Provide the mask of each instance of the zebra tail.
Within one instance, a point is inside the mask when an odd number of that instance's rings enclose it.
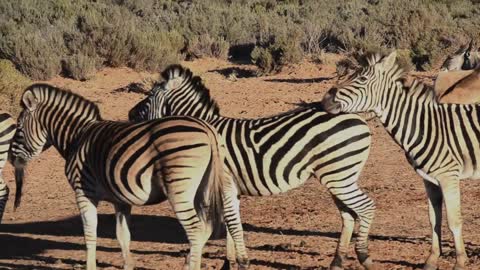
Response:
[[[224,230],[224,214],[223,191],[224,176],[223,161],[223,155],[220,150],[220,146],[215,136],[210,136],[216,133],[212,133],[208,135],[211,137],[212,153],[208,167],[202,179],[196,194],[194,202],[194,207],[199,216],[202,221],[210,226],[214,235],[217,236]]]
[[[20,206],[22,193],[24,178],[24,167],[20,167],[22,168],[15,168],[15,175],[16,189],[14,205],[14,210],[15,210]]]

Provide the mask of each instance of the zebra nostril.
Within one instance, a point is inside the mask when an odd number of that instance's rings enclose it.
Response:
[[[328,91],[329,96],[330,95],[331,96],[335,96],[338,90],[338,88],[334,87],[332,88]]]

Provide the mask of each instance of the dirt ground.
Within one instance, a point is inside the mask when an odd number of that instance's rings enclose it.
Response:
[[[23,205],[13,213],[13,195],[8,203],[3,223],[0,227],[0,269],[81,269],[85,262],[84,244],[81,224],[73,193],[64,176],[64,160],[51,148],[28,166]],[[325,188],[312,179],[302,187],[278,196],[262,197],[242,197],[241,211],[252,269],[327,269],[333,257],[341,225],[339,214]],[[415,174],[407,162],[401,149],[395,144],[377,121],[373,120],[369,122],[373,135],[373,148],[359,184],[377,203],[377,211],[370,237],[370,252],[379,269],[420,269],[430,247],[430,230],[425,192],[421,178]],[[296,103],[320,100],[327,89],[334,83],[334,66],[305,63],[287,68],[277,75],[260,77],[251,76],[252,66],[235,64],[217,60],[206,59],[183,63],[201,76],[220,106],[223,115],[234,117],[249,118],[271,115],[294,108]],[[138,269],[181,269],[188,246],[180,225],[173,216],[168,203],[133,209],[132,242],[131,247]],[[105,119],[125,120],[129,109],[142,98],[143,94],[115,91],[131,82],[158,77],[156,74],[138,73],[125,68],[102,70],[90,81],[80,82],[56,77],[49,82],[81,94],[99,105]],[[480,269],[480,209],[476,203],[480,195],[480,182],[462,181],[462,206],[464,221],[464,237],[469,257],[469,269]],[[99,269],[122,269],[122,260],[119,246],[115,238],[113,207],[105,202],[99,206],[98,245],[97,257]],[[212,240],[204,250],[205,269],[220,269],[225,257],[225,240]],[[453,242],[444,218],[444,255],[439,269],[452,269],[454,260]],[[362,269],[351,246],[347,269]],[[4,174],[13,194],[15,189],[12,168],[8,165]],[[233,70],[237,71],[237,80],[231,80],[226,75]],[[416,74],[428,79],[429,74]]]

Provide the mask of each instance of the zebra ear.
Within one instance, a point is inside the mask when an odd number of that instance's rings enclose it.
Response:
[[[396,62],[396,59],[397,55],[396,51],[394,51],[387,56],[381,61],[383,66],[385,69],[389,69],[393,68]]]
[[[31,111],[35,110],[36,106],[37,108],[38,101],[31,91],[26,91],[23,95],[22,99],[23,103],[28,110]]]
[[[469,43],[468,48],[465,50],[469,52],[472,50],[473,46],[473,40],[474,42],[473,37]]]

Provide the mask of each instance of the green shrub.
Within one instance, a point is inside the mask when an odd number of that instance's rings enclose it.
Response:
[[[12,62],[2,59],[4,60],[0,60],[0,104],[2,104],[0,110],[9,112],[11,114],[15,117],[17,116],[21,109],[20,104],[20,98],[23,93],[24,89],[32,83],[29,79],[25,77],[16,70]]]
[[[78,80],[83,81],[87,80],[93,76],[97,69],[96,68],[97,64],[96,63],[95,58],[86,56],[86,55],[80,53],[68,57],[63,61],[62,72],[64,76],[72,78]]]
[[[260,75],[272,72],[275,68],[275,64],[271,53],[269,49],[260,47],[255,47],[251,54],[251,56],[253,63],[259,67],[260,71],[258,75]]]
[[[8,59],[24,74],[34,79],[46,79],[61,72],[78,79],[86,78],[93,70],[106,66],[128,66],[138,69],[155,70],[189,56],[228,58],[231,49],[245,48],[240,55],[251,55],[251,59],[265,73],[278,71],[285,64],[298,62],[303,56],[310,55],[318,58],[323,52],[387,51],[392,49],[409,50],[403,54],[418,69],[428,69],[442,61],[446,54],[473,38],[478,42],[480,35],[480,2],[464,0],[415,1],[379,0],[341,0],[335,1],[291,0],[285,1],[263,0],[206,0],[202,1],[140,0],[82,0],[72,1],[2,0],[0,4],[0,58]]]

